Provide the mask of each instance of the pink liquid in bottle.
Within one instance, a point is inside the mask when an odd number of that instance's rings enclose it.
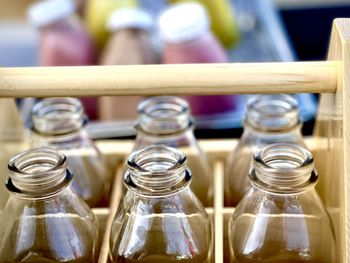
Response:
[[[198,3],[181,3],[173,6],[166,10],[161,16],[159,20],[159,26],[161,35],[165,42],[163,59],[163,63],[169,64],[188,63],[225,63],[229,61],[224,50],[217,40],[209,30],[209,21],[205,9]],[[190,105],[192,113],[197,116],[225,113],[230,112],[236,108],[236,103],[235,96],[229,95],[221,95],[217,96],[185,96]]]
[[[31,21],[39,30],[40,35],[39,56],[39,62],[40,66],[72,66],[89,65],[93,64],[96,56],[94,43],[80,20],[74,13],[74,3],[70,0],[45,0],[37,3],[32,6],[29,11],[29,16]],[[96,99],[92,98],[82,98],[83,105],[89,117],[93,119],[96,118]]]

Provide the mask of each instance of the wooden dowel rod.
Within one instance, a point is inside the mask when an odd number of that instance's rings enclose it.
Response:
[[[202,95],[274,93],[334,93],[337,86],[337,75],[340,70],[340,61],[326,61],[323,62],[260,63],[207,64],[163,65],[108,66],[74,67],[46,67],[24,68],[0,68],[0,97],[22,97],[87,96],[118,95]]]

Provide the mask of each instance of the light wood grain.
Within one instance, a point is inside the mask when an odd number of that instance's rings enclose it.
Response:
[[[109,249],[110,232],[114,218],[115,215],[118,209],[122,196],[122,179],[124,168],[124,164],[120,163],[116,171],[116,175],[113,181],[113,188],[111,194],[110,200],[109,213],[105,221],[104,228],[105,230],[102,239],[102,244],[98,261],[98,263],[108,263]]]
[[[320,166],[319,172],[320,183],[325,187],[319,189],[324,202],[329,210],[340,211],[332,215],[332,221],[336,225],[335,230],[338,248],[339,262],[350,263],[350,222],[349,218],[350,212],[349,198],[350,152],[350,85],[350,19],[336,19],[333,25],[329,51],[328,56],[328,61],[343,61],[339,69],[336,94],[322,94],[320,104],[314,135],[316,139],[321,139],[324,143],[323,148],[325,150],[315,156],[316,165]]]
[[[310,92],[314,93],[335,92],[337,85],[338,68],[342,65],[338,62],[293,62],[289,63],[260,63],[208,64],[164,65],[138,65],[116,66],[73,67],[19,68],[0,68],[0,97],[33,97],[80,96],[124,95],[179,95],[234,94],[243,93],[247,94],[262,93],[305,93]]]
[[[222,210],[224,203],[224,163],[220,161],[215,161],[213,166],[214,186],[214,242],[215,240],[214,249],[214,258],[216,263],[223,263],[223,254],[222,256],[223,248],[223,236],[224,232],[223,223],[223,217]]]

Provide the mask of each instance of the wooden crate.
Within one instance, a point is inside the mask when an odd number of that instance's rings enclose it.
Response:
[[[309,148],[313,151],[319,174],[318,190],[331,216],[335,229],[339,257],[337,263],[350,263],[349,193],[350,161],[350,19],[336,19],[333,25],[328,61],[317,62],[270,63],[179,65],[117,66],[91,67],[20,68],[0,68],[0,98],[27,97],[125,95],[215,95],[245,93],[255,94],[282,93],[322,93],[314,135],[308,142]],[[226,154],[235,146],[235,141],[223,141],[218,140],[200,142],[210,158],[215,178],[215,194],[214,207],[207,209],[214,219],[215,231],[214,262],[222,263],[226,251],[225,246],[225,225],[229,216],[233,212],[233,208],[224,208],[222,186]],[[102,245],[99,263],[106,263],[108,247],[108,228],[120,198],[120,184],[116,184],[112,199],[110,209],[93,209],[101,221],[101,231],[106,233]],[[106,141],[100,141],[98,145],[110,162],[112,167],[117,168],[131,149],[131,142]],[[6,125],[12,125],[10,119]]]
[[[211,166],[214,185],[214,206],[205,208],[214,221],[214,249],[212,262],[229,262],[227,231],[228,220],[234,211],[234,207],[224,207],[223,197],[224,189],[224,175],[225,161],[228,155],[234,148],[237,144],[238,140],[200,140],[200,145],[207,155]],[[110,166],[116,168],[116,180],[114,180],[113,190],[111,198],[110,209],[93,209],[99,220],[104,227],[100,232],[103,238],[99,259],[99,263],[107,263],[109,244],[109,231],[121,198],[122,176],[122,172],[125,165],[123,161],[132,150],[133,141],[112,141],[99,141],[98,146],[108,159]],[[315,156],[319,156],[325,154],[326,148],[323,148],[320,142],[316,142],[314,138],[306,138],[307,147],[312,151]],[[340,229],[338,220],[339,214],[339,208],[327,207],[336,229]],[[320,176],[317,186],[317,190],[321,194],[321,199],[326,200],[325,192],[321,190],[326,188],[328,182]]]

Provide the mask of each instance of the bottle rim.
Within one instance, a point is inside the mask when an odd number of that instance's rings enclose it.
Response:
[[[5,185],[10,193],[22,198],[29,199],[40,199],[52,196],[60,192],[70,184],[73,176],[67,168],[67,160],[65,154],[48,147],[41,147],[39,148],[34,148],[20,153],[11,158],[8,164],[8,176]]]
[[[276,143],[267,146],[254,153],[253,158],[253,166],[249,174],[249,179],[254,186],[267,192],[279,194],[291,194],[305,191],[311,188],[317,183],[318,175],[314,165],[313,157],[310,151],[300,145],[288,143]]]
[[[47,98],[42,100],[35,104],[32,110],[32,120],[33,122],[31,130],[36,133],[43,135],[50,136],[55,136],[66,135],[78,131],[82,128],[88,124],[88,120],[84,112],[83,106],[79,100],[74,98]]]
[[[259,95],[252,98],[248,103],[244,122],[246,126],[250,127],[257,131],[270,133],[274,133],[287,132],[301,126],[301,121],[299,115],[299,109],[297,101],[290,95],[284,94],[275,94],[271,95]]]
[[[193,129],[193,120],[190,113],[190,109],[188,103],[184,100],[178,97],[172,96],[155,96],[157,97],[152,97],[145,100],[138,106],[138,119],[134,126],[136,130],[144,133],[149,135],[160,136],[166,136],[180,134],[189,129]]]
[[[163,145],[152,145],[132,153],[129,157],[127,163],[127,172],[124,178],[124,182],[128,189],[138,194],[148,196],[154,196],[152,197],[170,195],[180,191],[190,184],[192,175],[190,171],[187,167],[187,158],[182,152],[174,148]]]

